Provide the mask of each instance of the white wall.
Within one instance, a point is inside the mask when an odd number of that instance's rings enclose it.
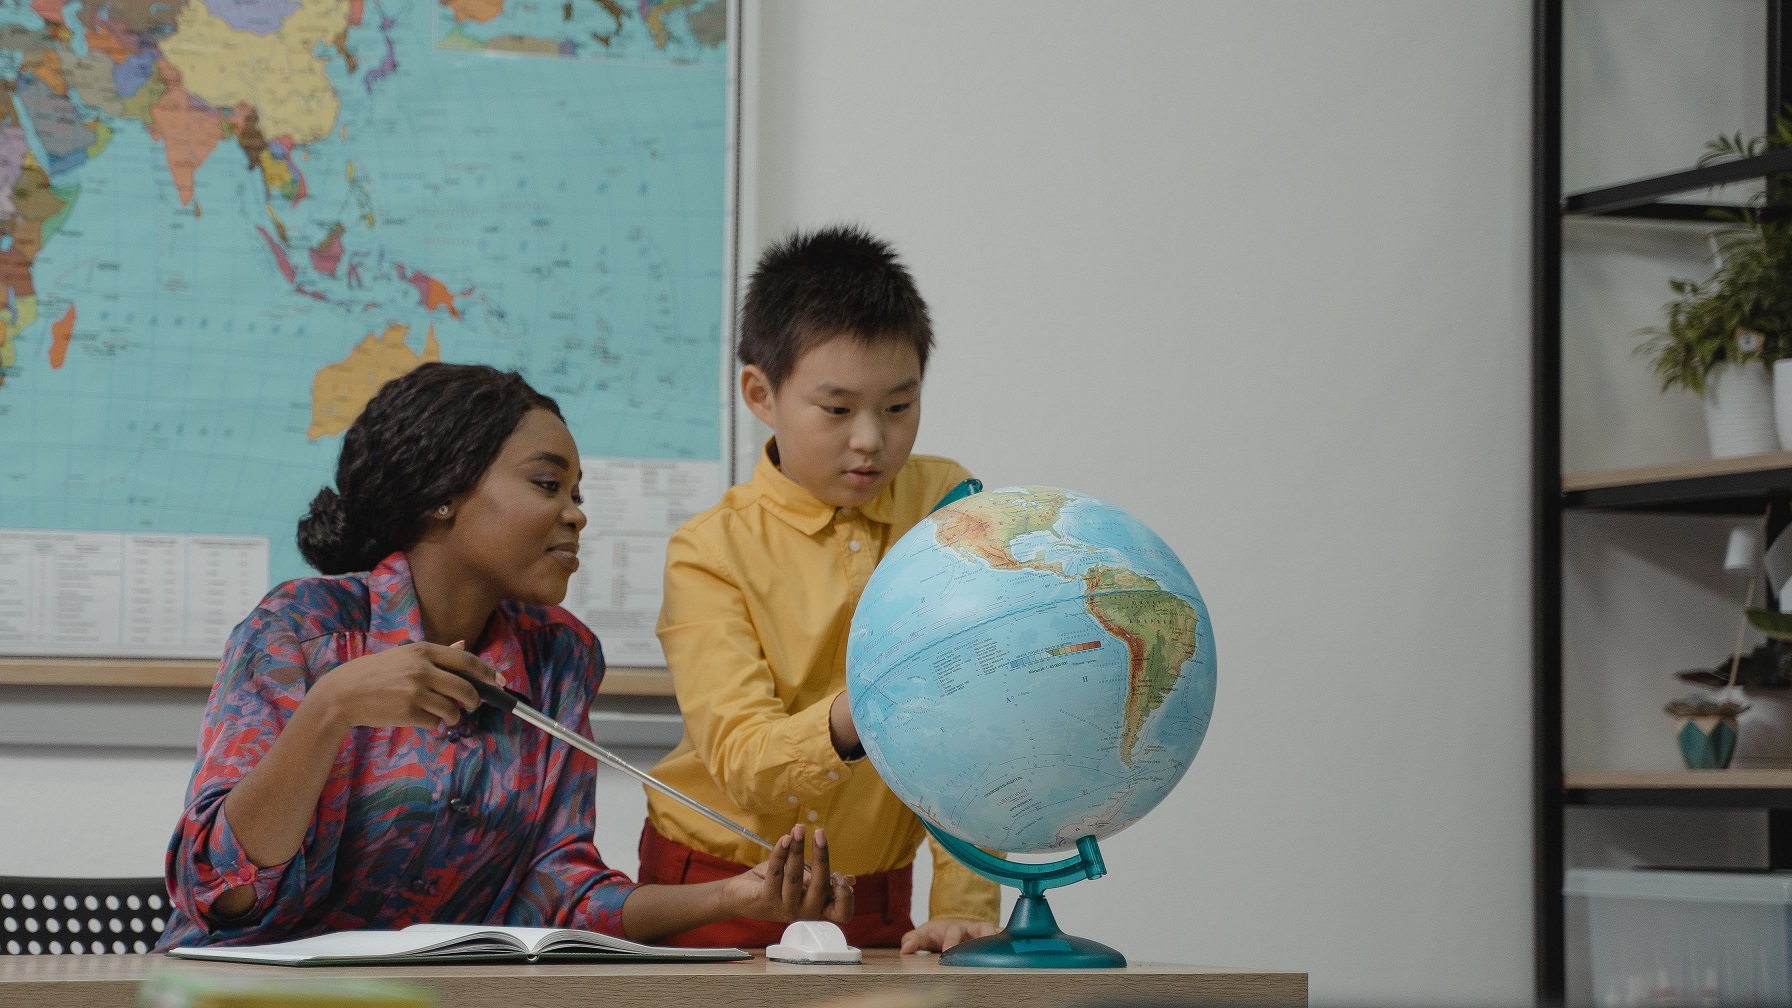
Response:
[[[1111,876],[1053,892],[1060,922],[1138,958],[1310,970],[1314,1003],[1522,1003],[1530,992],[1527,455],[1528,4],[1478,2],[1014,4],[767,1],[763,14],[756,173],[758,237],[839,220],[859,220],[898,243],[934,309],[940,349],[928,377],[921,449],[956,456],[992,483],[1056,482],[1127,506],[1178,549],[1201,586],[1215,621],[1221,683],[1212,729],[1189,777],[1156,813],[1106,845]]]
[[[60,877],[154,877],[162,874],[164,853],[181,810],[185,788],[193,767],[193,754],[158,750],[118,750],[0,746],[0,833],[0,874]]]

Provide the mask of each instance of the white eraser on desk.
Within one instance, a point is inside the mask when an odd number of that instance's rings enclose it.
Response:
[[[774,961],[799,964],[856,964],[862,962],[861,950],[847,945],[842,929],[830,921],[796,921],[787,927],[780,943],[769,946],[766,950],[767,957]]]

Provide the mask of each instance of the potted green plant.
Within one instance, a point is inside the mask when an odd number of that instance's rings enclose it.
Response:
[[[1686,766],[1690,769],[1727,769],[1734,754],[1739,736],[1737,716],[1749,709],[1747,704],[1728,698],[1720,700],[1696,697],[1671,699],[1664,707],[1665,713],[1676,719],[1676,737]]]
[[[1637,351],[1651,356],[1663,392],[1679,386],[1703,397],[1713,456],[1726,457],[1778,450],[1783,439],[1775,431],[1774,398],[1768,368],[1777,360],[1792,356],[1792,224],[1766,215],[1760,205],[1713,212],[1728,223],[1712,237],[1718,265],[1706,281],[1677,278],[1669,281],[1676,298],[1665,306],[1667,325],[1643,330],[1648,339]],[[1700,166],[1792,146],[1792,120],[1782,113],[1769,133],[1749,140],[1737,135],[1710,141]],[[1792,178],[1776,176],[1768,179],[1768,191],[1788,185]],[[1785,381],[1788,406],[1792,406],[1792,374]],[[1787,409],[1787,434],[1792,436],[1792,409]]]
[[[1792,768],[1792,614],[1752,608],[1746,610],[1747,622],[1766,636],[1765,642],[1714,669],[1689,671],[1679,675],[1683,681],[1719,690],[1716,696],[1745,701],[1748,705],[1746,716],[1740,716],[1737,729],[1741,736],[1735,755],[1736,765],[1751,768]],[[1724,689],[1734,667],[1734,689]]]

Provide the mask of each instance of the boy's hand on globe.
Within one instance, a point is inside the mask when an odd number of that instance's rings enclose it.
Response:
[[[903,936],[900,948],[901,953],[908,954],[924,951],[942,952],[966,940],[995,934],[999,930],[996,925],[982,921],[954,918],[937,918],[926,922]]]
[[[825,832],[817,828],[814,839],[815,863],[813,867],[804,864],[804,826],[798,825],[778,841],[769,859],[744,873],[727,880],[722,893],[734,916],[781,922],[825,919],[844,925],[854,914],[854,896],[851,877],[830,871]]]

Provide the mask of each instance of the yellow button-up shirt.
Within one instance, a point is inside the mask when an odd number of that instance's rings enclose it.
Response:
[[[970,474],[944,457],[913,455],[887,488],[863,508],[833,508],[793,482],[763,453],[751,480],[728,490],[719,504],[689,520],[668,545],[664,601],[657,627],[685,723],[684,738],[654,771],[656,777],[766,837],[780,837],[798,823],[826,828],[833,870],[862,876],[911,864],[925,831],[917,817],[892,793],[866,759],[843,761],[829,739],[829,709],[845,685],[845,658],[850,618],[875,565],[943,496]],[[764,859],[764,850],[650,790],[647,813],[655,829],[671,840],[748,866]],[[999,888],[960,865],[930,839],[933,867],[930,916],[997,921]]]

